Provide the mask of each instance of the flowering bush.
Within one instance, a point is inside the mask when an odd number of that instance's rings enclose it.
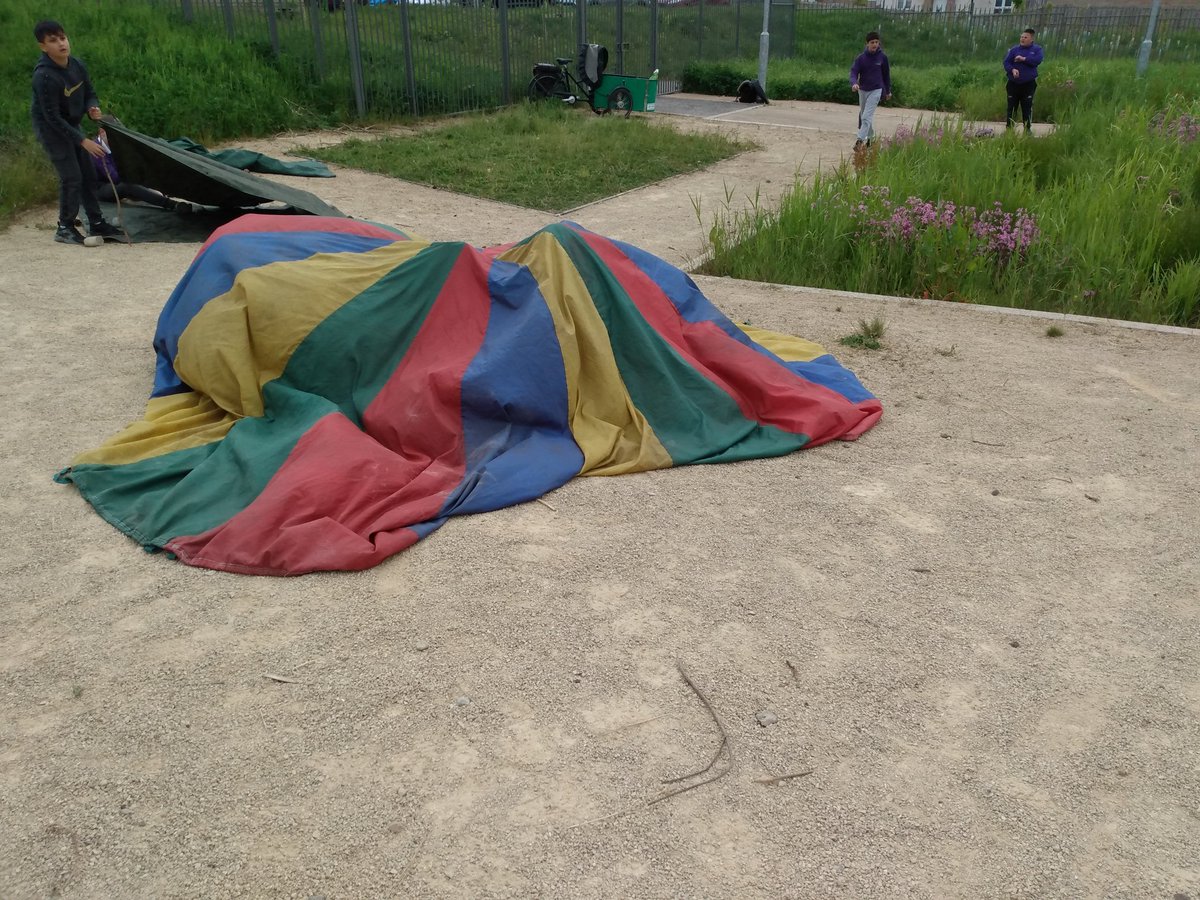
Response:
[[[1150,122],[1150,128],[1151,132],[1165,137],[1174,138],[1183,143],[1191,143],[1200,138],[1200,117],[1187,113],[1182,113],[1170,118],[1165,111],[1160,111],[1153,116]]]
[[[1024,209],[1007,212],[998,200],[992,207],[981,211],[973,206],[960,206],[951,201],[930,201],[913,196],[901,203],[892,202],[888,186],[864,185],[853,202],[848,203],[837,195],[833,201],[846,207],[857,236],[879,244],[897,244],[909,248],[921,239],[932,239],[938,244],[963,246],[969,255],[989,258],[999,270],[1024,257],[1040,235],[1034,216]]]
[[[943,143],[948,136],[953,137],[960,134],[963,143],[994,137],[996,132],[992,127],[964,125],[961,132],[953,128],[947,129],[945,123],[934,122],[932,123],[920,123],[915,128],[904,125],[898,126],[892,138],[883,138],[880,143],[883,148],[906,146],[917,142],[929,145],[937,145]]]

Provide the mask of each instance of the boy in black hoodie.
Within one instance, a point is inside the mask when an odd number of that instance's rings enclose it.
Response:
[[[104,220],[97,196],[95,172],[88,156],[102,156],[105,152],[96,142],[88,138],[79,127],[85,112],[93,121],[101,118],[99,102],[83,62],[70,56],[70,44],[62,25],[54,21],[41,21],[34,27],[34,34],[43,53],[33,72],[31,113],[34,133],[53,164],[60,180],[58,225],[54,239],[62,243],[83,245],[85,240],[75,224],[81,201],[88,218],[90,235],[105,238],[120,236],[121,232]]]

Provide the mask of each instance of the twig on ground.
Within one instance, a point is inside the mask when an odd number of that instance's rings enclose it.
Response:
[[[648,801],[648,805],[652,805],[714,781],[726,775],[732,767],[732,757],[727,733],[719,717],[706,696],[699,689],[692,680],[681,662],[677,660],[677,667],[686,683],[701,701],[719,730],[721,738],[714,756],[707,766],[688,774],[664,780],[662,784],[675,784],[710,772],[723,756],[727,756],[727,764],[724,769],[700,781],[665,793]]]
[[[556,511],[555,507],[550,504],[542,498],[538,497],[539,498],[535,498],[538,502],[545,506],[552,511]]]
[[[773,785],[787,780],[804,777],[812,774],[814,770],[806,770],[777,776],[754,779],[754,783],[768,785]]]
[[[688,774],[664,780],[664,784],[678,783],[706,773],[711,770],[721,757],[728,742],[728,736],[719,718],[707,698],[696,686],[684,668],[681,662],[677,661],[677,666],[684,680],[701,701],[717,726],[720,733],[721,739],[713,758],[707,766]]]
[[[596,737],[603,736],[642,725],[673,715],[672,711],[637,721],[613,727],[596,733]]]
[[[785,660],[785,663],[792,675],[797,684],[800,684],[800,679],[798,671],[793,663],[789,660]]]
[[[972,439],[972,443],[993,447],[1001,447],[1006,446],[1002,443],[996,443],[984,441],[976,439]]]
[[[261,677],[280,683],[299,683],[294,679],[293,679],[278,675],[269,673],[263,673]]]
[[[643,809],[650,804],[639,802],[611,813],[604,816],[584,821],[568,826],[566,830],[571,830],[593,824],[600,823],[637,810]]]

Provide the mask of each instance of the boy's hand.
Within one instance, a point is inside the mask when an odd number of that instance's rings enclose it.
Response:
[[[1014,68],[1010,71],[1012,71],[1012,77],[1015,79],[1019,78],[1020,74],[1018,68]]]
[[[854,84],[851,86],[853,92],[859,92],[860,88],[858,84]]]
[[[882,99],[886,101],[891,99],[892,95],[891,93],[887,93]]]
[[[105,152],[101,146],[93,140],[85,138],[81,145],[84,150],[93,157],[101,158],[105,156]]]
[[[89,116],[92,120],[97,121],[101,119],[102,115],[101,109],[98,107],[90,107],[87,111]]]

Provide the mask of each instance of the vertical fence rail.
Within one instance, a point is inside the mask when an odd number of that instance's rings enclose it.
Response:
[[[319,6],[320,0],[307,0],[309,25],[312,37],[314,75],[319,80],[324,80],[327,76],[327,72],[325,60],[324,38]]]
[[[658,32],[659,10],[659,0],[651,0],[650,5],[649,37],[650,49],[650,69],[653,71],[659,69],[658,52]]]
[[[280,46],[278,26],[275,3],[275,0],[261,0],[265,11],[268,34],[273,53],[277,58],[280,54]]]
[[[505,103],[510,102],[511,66],[509,41],[508,0],[498,0],[500,43],[501,71],[504,82],[502,89],[502,95]]]
[[[409,17],[409,5],[408,0],[402,0],[400,8],[402,25],[403,48],[405,63],[405,80],[409,101],[409,109],[414,118],[420,114],[418,99],[411,28]]]
[[[367,107],[363,73],[363,68],[360,39],[355,3],[344,6],[346,38],[352,84],[355,102],[356,111],[359,117],[365,117],[367,113]]]

